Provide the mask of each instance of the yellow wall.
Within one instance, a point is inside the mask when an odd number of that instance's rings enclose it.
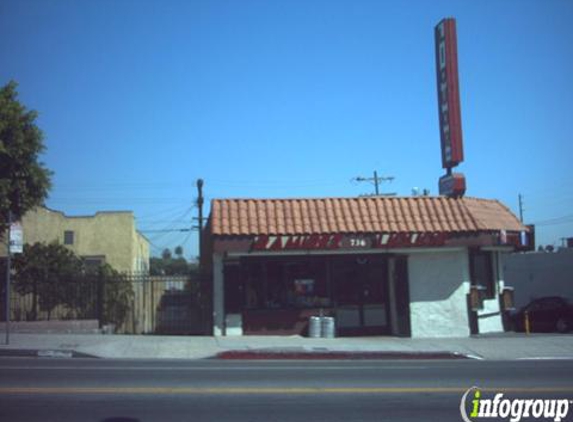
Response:
[[[135,236],[134,243],[135,247],[134,260],[134,272],[138,273],[142,273],[149,274],[149,263],[150,253],[149,242],[142,234],[135,230],[134,231]]]
[[[83,257],[105,257],[105,262],[112,266],[117,271],[129,273],[147,273],[149,268],[149,242],[136,230],[134,216],[131,211],[119,212],[99,212],[92,216],[70,217],[66,216],[61,212],[39,207],[25,215],[22,220],[24,231],[24,242],[28,244],[39,242],[47,243],[56,242],[64,245],[64,231],[74,231],[74,244],[66,246],[77,255]],[[2,250],[2,254],[5,255],[5,246]]]

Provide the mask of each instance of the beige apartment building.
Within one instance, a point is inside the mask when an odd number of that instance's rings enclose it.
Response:
[[[57,242],[64,245],[81,257],[89,264],[107,263],[119,272],[134,274],[148,274],[149,268],[149,241],[136,229],[134,213],[130,211],[98,212],[92,216],[67,216],[62,212],[39,207],[26,213],[22,220],[24,235],[24,242],[28,244],[39,242],[46,243]],[[2,255],[5,255],[5,248],[2,248]]]

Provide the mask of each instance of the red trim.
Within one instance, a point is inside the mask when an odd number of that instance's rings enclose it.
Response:
[[[463,161],[463,144],[461,122],[461,110],[459,96],[459,86],[457,56],[457,48],[456,25],[454,19],[450,18],[441,21],[435,28],[436,67],[438,95],[438,105],[443,168],[453,168]],[[445,62],[445,69],[440,69],[440,51],[442,51]],[[449,158],[447,154],[448,146],[450,150]],[[443,37],[440,29],[443,28]]]

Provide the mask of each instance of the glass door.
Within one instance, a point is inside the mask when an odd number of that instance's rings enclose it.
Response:
[[[332,262],[332,276],[333,294],[336,305],[337,328],[340,335],[381,335],[390,333],[388,297],[388,279],[387,259],[381,256],[371,256],[364,256],[337,257]]]

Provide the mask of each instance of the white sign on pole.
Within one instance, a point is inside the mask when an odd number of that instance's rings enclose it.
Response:
[[[23,236],[23,228],[20,222],[16,222],[11,224],[10,229],[10,253],[23,253],[23,243],[24,245]]]

